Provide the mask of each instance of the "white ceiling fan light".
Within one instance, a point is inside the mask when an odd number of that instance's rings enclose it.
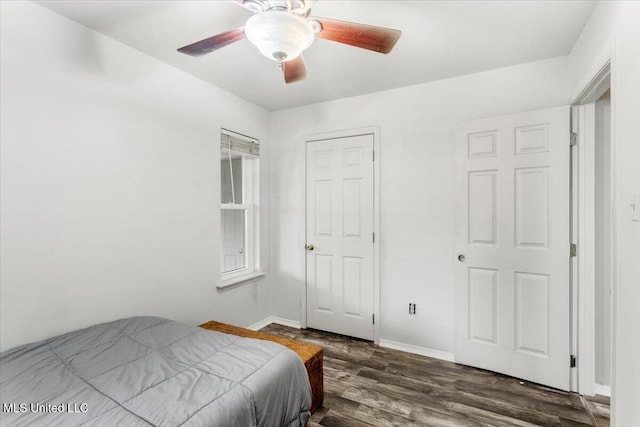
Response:
[[[303,80],[306,76],[306,67],[302,52],[310,46],[316,37],[384,54],[390,53],[401,35],[401,31],[382,27],[310,16],[311,7],[317,0],[231,0],[255,13],[246,23],[244,27],[236,28],[179,48],[178,52],[195,57],[204,55],[247,38],[266,57],[277,62],[283,72],[284,82],[288,84]]]
[[[284,10],[270,10],[252,16],[246,23],[244,30],[246,36],[250,42],[256,46],[263,55],[270,59],[280,62],[294,59],[310,46],[314,39],[316,31],[312,22],[297,15]]]

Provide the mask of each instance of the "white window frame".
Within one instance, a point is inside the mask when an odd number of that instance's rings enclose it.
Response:
[[[239,285],[249,281],[253,281],[265,275],[260,269],[259,208],[259,191],[260,187],[259,176],[259,140],[222,128],[221,135],[221,160],[225,159],[225,152],[240,155],[242,167],[242,190],[243,198],[242,203],[220,203],[221,220],[220,229],[222,238],[222,211],[227,210],[245,210],[244,239],[244,248],[245,264],[244,268],[222,273],[222,264],[221,269],[220,281],[216,288],[221,290]],[[240,144],[238,150],[232,148],[234,142]],[[251,149],[246,150],[246,144],[251,144]]]

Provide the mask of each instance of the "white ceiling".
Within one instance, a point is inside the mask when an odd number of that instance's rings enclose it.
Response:
[[[122,1],[40,0],[40,4],[69,18],[269,110],[277,110],[483,71],[511,65],[568,55],[597,2],[592,0],[478,1],[411,1],[319,0],[313,8],[311,15],[400,29],[403,33],[393,52],[384,55],[317,38],[304,55],[308,71],[307,80],[285,86],[276,63],[262,56],[254,46],[244,40],[202,57],[196,58],[177,53],[177,48],[230,29],[242,26],[252,13],[228,0],[200,1]]]

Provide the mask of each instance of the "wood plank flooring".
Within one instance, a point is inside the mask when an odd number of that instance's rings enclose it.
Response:
[[[324,404],[311,418],[311,427],[393,426],[609,426],[609,399],[604,397],[584,398],[576,394],[560,391],[491,372],[430,358],[376,346],[370,342],[310,329],[301,330],[272,323],[260,331],[324,346]]]

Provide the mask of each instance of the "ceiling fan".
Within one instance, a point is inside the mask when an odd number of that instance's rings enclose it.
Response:
[[[306,67],[301,53],[310,46],[316,36],[325,39],[385,54],[391,52],[401,34],[402,31],[362,24],[315,17],[310,17],[311,7],[316,0],[230,0],[255,13],[247,21],[244,27],[230,30],[180,48],[179,52],[193,56],[204,55],[246,38],[259,49],[264,56],[277,62],[283,71],[285,84],[303,80],[306,76]]]

